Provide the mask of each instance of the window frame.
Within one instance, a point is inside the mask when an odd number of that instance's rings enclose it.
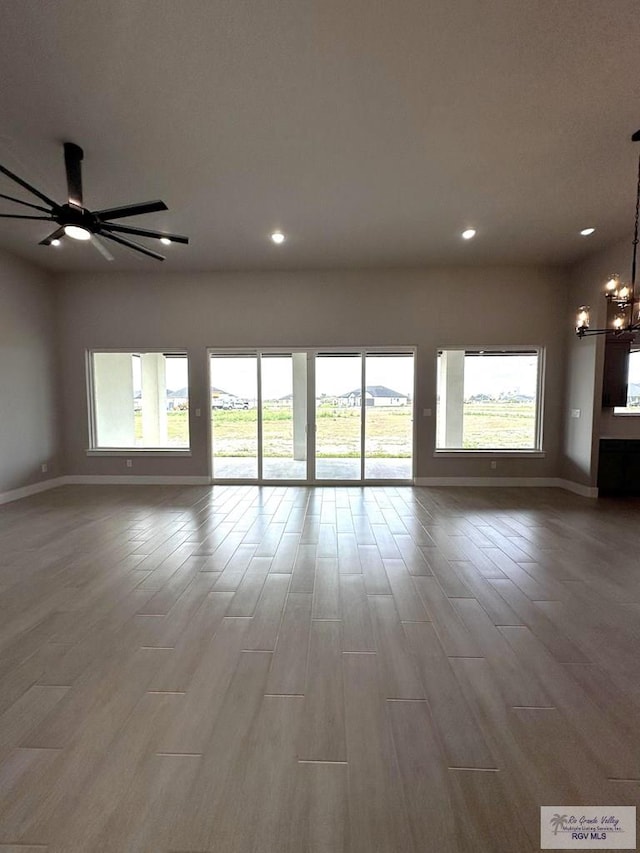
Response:
[[[640,406],[638,406],[636,410],[632,411],[622,410],[630,407],[613,407],[613,411],[612,413],[613,417],[626,418],[633,418],[640,417]],[[629,358],[635,353],[640,354],[640,344],[636,344],[631,346]],[[629,387],[631,383],[628,376],[627,379],[627,400],[629,393]]]
[[[411,477],[406,480],[383,480],[362,478],[358,480],[323,479],[315,476],[316,373],[314,364],[308,376],[307,393],[307,410],[308,426],[307,459],[314,462],[308,468],[305,480],[265,480],[261,476],[251,479],[215,478],[213,471],[214,462],[212,422],[209,409],[207,420],[207,439],[209,451],[209,476],[212,483],[224,484],[231,483],[280,485],[295,484],[336,486],[352,486],[375,485],[380,482],[391,485],[411,485],[417,476],[418,441],[417,407],[419,348],[415,345],[385,346],[296,346],[247,347],[225,347],[207,346],[207,358],[210,371],[211,358],[217,356],[256,356],[258,360],[258,407],[262,408],[262,381],[260,362],[261,356],[305,352],[313,362],[321,354],[351,354],[361,356],[362,382],[364,386],[367,355],[411,355],[413,360],[412,413],[412,464]],[[361,446],[363,450],[361,458],[363,465],[365,460],[364,443],[366,436],[366,414],[364,406],[361,424]],[[258,434],[258,446],[262,441],[261,425]],[[262,474],[260,462],[258,473]]]
[[[94,347],[85,349],[85,367],[87,406],[88,446],[85,452],[87,456],[92,456],[96,457],[105,456],[121,457],[135,455],[141,457],[168,457],[172,456],[183,457],[190,457],[192,452],[191,408],[192,404],[190,392],[187,413],[189,425],[189,445],[183,448],[175,447],[170,448],[154,447],[147,448],[135,447],[118,447],[100,446],[97,442],[97,423],[93,355],[98,354],[121,354],[140,355],[154,353],[162,353],[185,356],[187,360],[187,379],[189,392],[192,384],[191,369],[191,358],[187,347],[146,347],[142,348],[126,347]]]
[[[543,426],[545,375],[546,371],[545,347],[541,345],[438,345],[434,362],[435,378],[435,403],[433,409],[435,414],[434,445],[433,456],[440,458],[478,457],[503,458],[509,457],[544,458],[546,454],[543,443]],[[513,353],[536,353],[538,361],[535,404],[536,402],[534,432],[535,446],[530,448],[438,448],[438,362],[440,354],[445,351],[479,352],[480,351],[508,354]]]

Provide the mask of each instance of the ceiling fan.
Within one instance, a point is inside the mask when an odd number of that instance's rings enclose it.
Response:
[[[188,245],[188,237],[118,224],[111,221],[169,209],[163,201],[158,200],[93,211],[89,210],[83,206],[81,162],[83,158],[83,149],[70,141],[63,144],[68,193],[68,202],[60,205],[0,164],[0,171],[46,204],[48,208],[0,193],[1,198],[38,211],[44,215],[0,214],[0,218],[51,221],[60,226],[39,243],[42,245],[58,245],[63,237],[84,241],[90,241],[106,260],[112,261],[113,257],[101,238],[109,240],[160,261],[165,261],[164,256],[129,238],[129,236],[158,239],[165,244],[174,242]]]

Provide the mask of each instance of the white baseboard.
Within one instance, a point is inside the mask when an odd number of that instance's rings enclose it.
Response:
[[[39,493],[66,485],[77,485],[81,484],[94,485],[210,485],[210,478],[206,476],[137,476],[133,475],[111,476],[87,475],[70,475],[53,478],[34,484],[0,493],[0,505],[26,498]]]
[[[70,475],[64,478],[66,484],[81,485],[210,485],[211,481],[208,476],[163,476],[113,475]]]
[[[65,485],[211,485],[209,476],[147,476],[125,475],[69,475],[49,479],[39,483],[0,493],[0,505],[24,498]],[[598,489],[560,478],[491,477],[419,477],[414,479],[414,485],[429,487],[449,486],[454,487],[534,487],[561,488],[583,497],[598,498]]]
[[[418,486],[429,486],[434,487],[445,486],[468,487],[555,487],[559,484],[556,478],[514,477],[469,477],[454,476],[450,477],[419,477],[414,479],[414,484]]]
[[[581,496],[591,498],[598,498],[599,491],[597,487],[591,487],[568,480],[559,478],[558,481],[558,487],[562,488],[566,490]]]
[[[457,487],[507,487],[524,488],[528,487],[547,488],[560,488],[574,493],[584,497],[597,498],[599,489],[559,478],[512,477],[419,477],[414,479],[414,485],[432,487],[446,486]]]
[[[11,502],[37,494],[63,485],[66,481],[66,477],[56,477],[37,483],[4,492],[0,492],[0,505]]]

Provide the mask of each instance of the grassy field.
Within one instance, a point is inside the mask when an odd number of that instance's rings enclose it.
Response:
[[[318,458],[356,458],[360,456],[361,423],[359,409],[322,407],[317,411],[316,454]],[[367,410],[367,455],[372,458],[410,458],[412,445],[411,407],[393,409]],[[213,437],[215,456],[254,456],[256,451],[257,411],[253,410],[224,411],[216,410],[213,414]],[[263,420],[264,455],[271,458],[290,458],[293,440],[293,422],[290,408],[265,409]]]
[[[464,448],[469,449],[485,447],[506,449],[515,448],[532,447],[535,443],[535,405],[531,403],[509,403],[484,402],[480,403],[464,403]]]
[[[532,403],[482,403],[465,403],[464,414],[464,449],[487,447],[503,449],[534,446],[535,409]],[[412,430],[411,407],[367,409],[366,452],[370,458],[410,458],[412,449]],[[317,457],[322,458],[346,458],[360,456],[360,413],[358,409],[346,408],[320,407],[317,413]],[[214,451],[216,456],[244,457],[256,455],[257,409],[243,410],[213,410],[212,417]],[[290,458],[293,439],[293,424],[291,408],[265,408],[263,418],[264,455],[272,458]],[[188,416],[186,410],[167,413],[169,445],[177,447],[188,445]],[[141,414],[136,412],[136,438],[142,440]]]
[[[180,447],[189,447],[189,436],[188,415],[187,411],[167,412],[167,420],[168,442],[171,446]],[[134,417],[136,443],[141,444],[142,440],[142,417],[141,412],[137,411]]]

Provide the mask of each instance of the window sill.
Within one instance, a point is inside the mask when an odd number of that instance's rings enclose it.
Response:
[[[626,412],[619,412],[613,411],[613,417],[616,418],[620,417],[623,418],[629,418],[627,417],[635,418],[640,417],[640,411]]]
[[[132,456],[141,457],[190,457],[192,454],[190,448],[182,449],[172,449],[152,448],[148,449],[140,448],[99,448],[95,449],[88,449],[85,451],[87,456],[92,457],[128,457]]]
[[[546,452],[541,450],[518,450],[498,449],[494,450],[454,449],[446,449],[441,450],[435,450],[433,455],[437,458],[458,458],[462,457],[467,458],[546,458]]]

